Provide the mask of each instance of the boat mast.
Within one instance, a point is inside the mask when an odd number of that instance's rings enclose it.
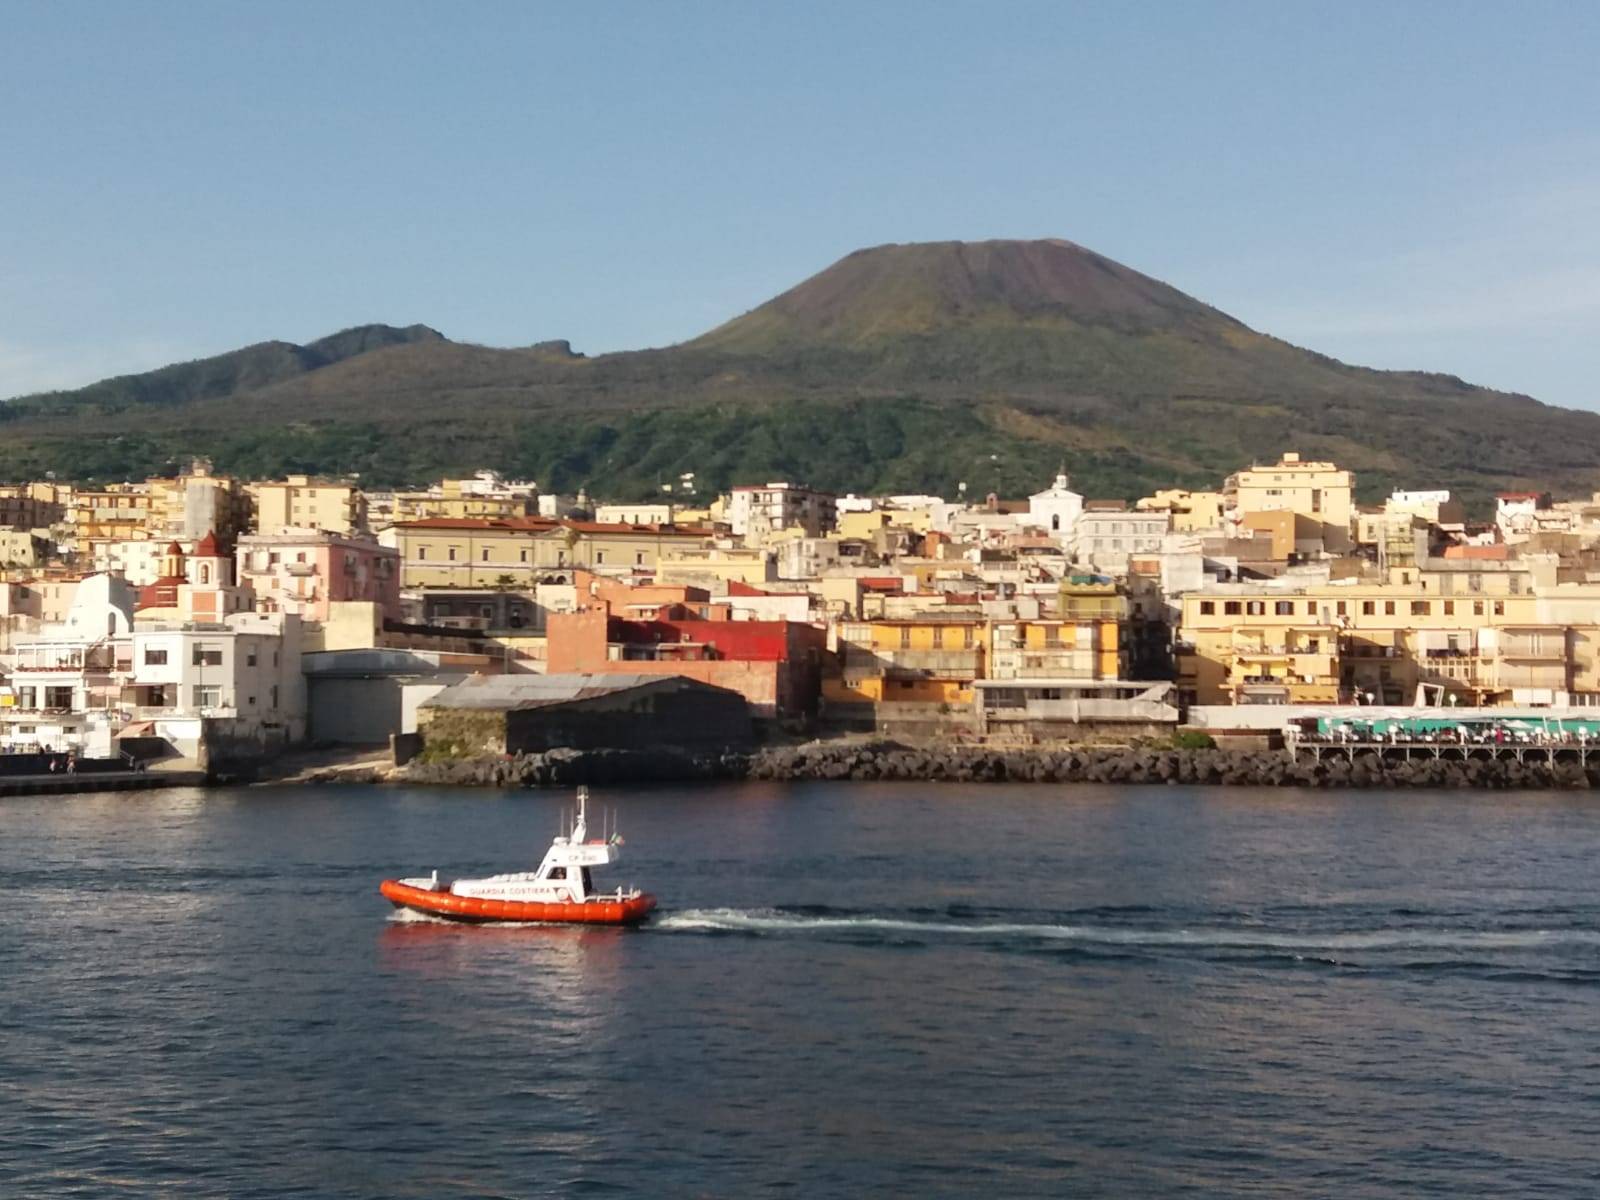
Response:
[[[576,820],[571,837],[571,842],[576,845],[586,840],[587,831],[586,827],[588,791],[587,786],[579,786],[577,793],[578,806]]]

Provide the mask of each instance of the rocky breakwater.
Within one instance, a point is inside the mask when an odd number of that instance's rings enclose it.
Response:
[[[838,781],[888,780],[963,783],[1021,782],[1149,785],[1178,784],[1239,787],[1512,789],[1519,788],[1583,788],[1600,784],[1600,770],[1589,773],[1578,763],[1454,762],[1433,759],[1385,763],[1373,754],[1354,761],[1293,762],[1283,752],[1245,752],[1213,748],[1107,747],[1007,749],[959,745],[931,747],[897,743],[817,742],[795,747],[769,747],[756,752],[693,753],[671,747],[616,750],[558,749],[536,754],[414,762],[387,775],[394,782],[459,786],[526,787],[685,782],[703,780]],[[327,781],[352,782],[348,773]]]
[[[523,787],[593,785],[747,778],[749,768],[749,756],[735,752],[715,753],[693,753],[670,747],[631,749],[554,749],[544,752],[492,758],[456,758],[433,761],[414,761],[392,775],[397,782],[464,786]]]
[[[889,743],[866,745],[816,743],[802,747],[764,750],[750,759],[749,778],[779,780],[898,780],[940,782],[1034,782],[1153,785],[1158,784],[1293,787],[1354,787],[1513,788],[1586,787],[1600,783],[1600,772],[1590,776],[1580,764],[1524,764],[1513,762],[1451,762],[1435,760],[1385,763],[1373,756],[1355,761],[1293,762],[1283,752],[1244,752],[1210,748],[1117,747],[1008,750],[969,746],[922,748]]]

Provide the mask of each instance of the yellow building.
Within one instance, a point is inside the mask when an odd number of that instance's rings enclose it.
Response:
[[[81,556],[92,556],[101,543],[149,539],[197,541],[212,531],[226,543],[249,528],[251,513],[250,497],[239,480],[212,474],[208,463],[197,459],[184,474],[171,478],[152,478],[140,483],[122,483],[96,489],[75,489],[72,496],[71,521],[72,548]]]
[[[1017,679],[1105,680],[1125,678],[1125,652],[1119,619],[1113,615],[1080,619],[997,619],[991,623],[987,679]]]
[[[1309,552],[1325,548],[1329,553],[1341,554],[1350,550],[1353,509],[1353,475],[1331,463],[1303,461],[1297,452],[1286,452],[1278,463],[1263,467],[1257,466],[1238,472],[1229,478],[1224,489],[1229,508],[1239,515],[1286,510],[1307,518],[1320,533],[1314,546],[1308,537],[1299,548]]]
[[[706,587],[720,592],[730,582],[758,585],[776,580],[778,576],[772,554],[763,548],[736,547],[732,548],[709,546],[698,543],[672,548],[658,558],[655,569],[656,581],[663,584],[683,584]]]
[[[243,484],[237,479],[213,474],[210,463],[202,458],[193,461],[187,471],[173,478],[150,478],[145,484],[150,499],[147,532],[149,537],[196,541],[213,532],[225,544],[230,544],[240,534],[249,531],[252,513],[250,498]]]
[[[33,482],[13,485],[0,485],[0,528],[31,529],[46,529],[66,521],[72,500],[72,488],[48,482]]]
[[[953,707],[972,703],[974,682],[984,677],[988,632],[986,619],[973,613],[953,616],[934,615],[841,622],[837,629],[840,676],[823,678],[823,698],[835,703],[943,703]]]
[[[1377,509],[1358,513],[1356,519],[1356,540],[1358,544],[1377,548],[1381,554],[1380,560],[1390,566],[1414,566],[1426,559],[1429,547],[1429,524],[1427,520],[1411,512]]]
[[[97,489],[80,488],[75,491],[71,515],[72,535],[76,550],[81,554],[88,553],[92,544],[101,541],[125,541],[146,538],[149,534],[152,498],[147,484],[121,483]]]
[[[1441,592],[1415,577],[1408,583],[1333,583],[1289,591],[1227,584],[1184,595],[1177,656],[1180,688],[1190,703],[1221,704],[1244,702],[1327,703],[1365,701],[1394,704],[1414,702],[1420,688],[1455,694],[1467,703],[1551,703],[1574,682],[1573,636],[1567,626],[1540,621],[1537,599],[1531,593]]]
[[[395,492],[392,519],[396,524],[434,519],[507,519],[527,517],[535,513],[537,502],[535,495],[486,488],[482,480],[446,480],[424,492]]]
[[[1184,489],[1160,489],[1150,496],[1139,499],[1134,507],[1139,511],[1170,513],[1172,532],[1206,531],[1222,528],[1227,497],[1221,492],[1207,491],[1192,491]]]
[[[248,490],[255,507],[255,529],[261,533],[276,533],[287,528],[314,529],[345,535],[364,531],[367,526],[367,508],[365,496],[356,485],[348,481],[314,479],[306,475],[292,475],[281,481],[266,481],[250,484]]]
[[[880,508],[867,511],[841,511],[837,517],[837,533],[840,538],[869,540],[881,530],[893,528],[906,530],[922,536],[933,529],[933,515],[930,508]]]
[[[402,556],[402,587],[483,588],[525,586],[581,568],[605,575],[655,571],[662,556],[702,546],[708,537],[704,530],[669,527],[643,527],[523,517],[499,520],[433,519],[397,524],[389,534]]]

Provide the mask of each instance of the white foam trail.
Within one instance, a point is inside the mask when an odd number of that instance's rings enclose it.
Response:
[[[426,924],[451,924],[444,918],[406,908],[398,908],[389,916],[390,923],[405,924],[417,923]]]
[[[1502,950],[1600,945],[1600,931],[1572,929],[1499,931],[1411,928],[1324,933],[1286,933],[1244,928],[1138,929],[1109,926],[1018,923],[926,921],[866,916],[806,916],[773,910],[690,909],[664,915],[652,922],[653,928],[665,931],[728,931],[757,933],[870,932],[1033,939],[1113,946],[1283,950],[1293,952],[1322,950],[1341,951],[1401,949],[1438,950]]]

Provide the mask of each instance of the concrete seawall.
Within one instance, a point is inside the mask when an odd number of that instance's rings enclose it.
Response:
[[[1281,752],[1245,752],[1215,749],[1080,748],[1004,750],[978,747],[916,747],[893,743],[816,745],[766,749],[753,753],[694,754],[669,748],[591,751],[564,750],[500,759],[476,759],[412,764],[388,776],[393,782],[465,786],[526,787],[709,780],[896,780],[928,782],[1149,784],[1337,788],[1585,788],[1600,785],[1600,770],[1587,771],[1579,764],[1423,761],[1384,763],[1375,756],[1348,761],[1294,763]]]
[[[209,781],[204,771],[155,771],[151,772],[106,772],[0,777],[0,796],[86,793],[123,790],[148,790],[165,788],[202,786]]]

